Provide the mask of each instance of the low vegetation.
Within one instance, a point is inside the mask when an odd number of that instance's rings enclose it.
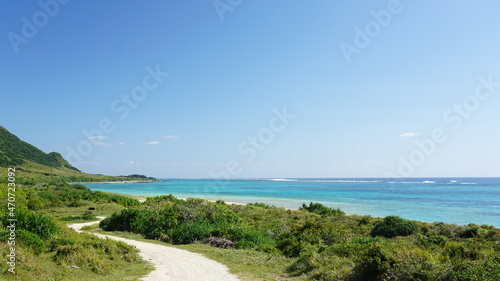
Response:
[[[392,216],[384,218],[345,215],[342,211],[315,203],[304,204],[300,210],[290,210],[260,203],[245,205],[229,205],[222,201],[212,202],[193,198],[181,200],[170,195],[148,198],[143,204],[132,198],[90,190],[85,186],[59,183],[18,187],[16,191],[16,203],[18,255],[21,259],[18,264],[19,280],[24,280],[35,273],[47,280],[100,280],[109,279],[122,280],[124,276],[130,276],[132,280],[152,269],[138,258],[136,250],[122,243],[99,239],[90,235],[79,235],[65,227],[64,223],[94,220],[96,215],[108,216],[100,225],[103,229],[133,238],[152,239],[158,243],[170,243],[182,248],[202,253],[228,265],[232,271],[242,277],[257,280],[402,280],[428,280],[459,281],[500,280],[500,230],[491,226],[470,224],[466,226],[438,223],[415,222]],[[0,252],[7,256],[9,249],[8,240],[9,230],[3,225],[0,229]],[[0,265],[3,279],[9,280],[8,263]],[[3,204],[7,204],[7,187],[2,184],[0,191]],[[1,219],[5,220],[8,215],[5,205],[0,212]],[[75,269],[82,275],[74,276]]]
[[[172,196],[150,198],[144,203],[118,212],[101,222],[101,227],[108,231],[126,231],[140,234],[144,237],[181,245],[202,243],[223,248],[216,251],[229,256],[233,255],[231,251],[244,251],[249,255],[276,257],[281,261],[288,258],[286,266],[281,267],[281,272],[274,272],[274,276],[315,280],[433,280],[453,281],[466,280],[500,280],[500,230],[491,226],[470,224],[466,226],[438,223],[415,222],[392,216],[381,219],[368,216],[348,216],[338,209],[332,209],[317,203],[304,204],[301,210],[289,210],[259,203],[247,205],[226,205],[223,201],[211,202],[200,199],[180,200]],[[207,252],[206,248],[198,246],[200,252]]]
[[[12,244],[11,233],[6,224],[0,225],[0,255],[6,257],[10,252],[11,247],[16,246],[16,261],[15,274],[9,273],[10,265],[5,262],[0,264],[0,280],[34,280],[35,275],[40,280],[137,280],[152,269],[149,264],[141,260],[136,249],[124,243],[106,239],[101,239],[89,234],[78,234],[66,227],[64,223],[95,220],[94,212],[106,210],[110,213],[127,207],[140,205],[138,201],[130,198],[92,191],[83,185],[56,184],[44,184],[33,186],[17,186],[15,193],[15,210],[12,210],[16,219],[15,244]],[[7,185],[0,185],[0,196],[1,200],[0,219],[5,222],[12,217],[7,207]]]

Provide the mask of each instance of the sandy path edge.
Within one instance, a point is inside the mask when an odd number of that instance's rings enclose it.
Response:
[[[194,253],[188,251],[161,245],[138,241],[114,236],[95,233],[90,233],[101,238],[107,238],[127,243],[136,247],[140,252],[140,256],[145,260],[150,262],[154,265],[155,269],[140,280],[147,281],[180,280],[189,281],[206,281],[210,280],[219,281],[234,281],[241,280],[228,272],[228,268],[224,265],[209,259],[200,254]],[[81,227],[98,223],[105,217],[97,217],[101,220],[84,223],[77,223],[67,226],[81,233]]]

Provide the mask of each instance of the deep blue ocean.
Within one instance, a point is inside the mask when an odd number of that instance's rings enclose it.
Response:
[[[169,179],[158,182],[148,183],[85,184],[92,190],[147,196],[167,195],[171,194],[179,198],[193,197],[214,200],[220,199],[229,202],[244,203],[261,202],[280,207],[298,209],[303,203],[318,202],[330,207],[339,208],[348,214],[367,215],[378,217],[394,215],[409,219],[430,222],[443,222],[463,225],[471,223],[493,225],[500,228],[500,178],[420,178],[398,179],[369,178],[343,179],[324,179],[263,179],[218,181],[211,179],[188,180],[182,179]]]

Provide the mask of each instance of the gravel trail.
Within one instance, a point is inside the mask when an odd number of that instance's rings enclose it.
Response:
[[[166,246],[144,242],[108,235],[91,233],[101,238],[107,238],[127,243],[136,247],[140,252],[141,257],[145,260],[150,262],[154,265],[155,269],[140,280],[147,281],[166,281],[170,280],[197,281],[234,281],[241,280],[228,272],[228,268],[224,265],[209,259],[200,254],[194,253],[188,251]],[[98,223],[99,221],[80,223],[69,225],[70,228],[82,233],[81,227]],[[97,217],[102,221],[103,217]]]

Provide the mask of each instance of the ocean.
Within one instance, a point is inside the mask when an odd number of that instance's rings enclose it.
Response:
[[[303,203],[318,202],[330,207],[339,208],[348,214],[367,215],[382,217],[394,215],[409,219],[430,222],[442,222],[463,225],[471,223],[493,225],[500,228],[500,178],[420,178],[398,179],[366,178],[327,179],[318,178],[316,179],[240,179],[236,180],[192,179],[166,179],[158,182],[140,183],[86,184],[91,190],[135,195],[152,196],[171,194],[179,198],[187,198],[192,197],[240,203],[260,202],[285,208],[298,209]]]

